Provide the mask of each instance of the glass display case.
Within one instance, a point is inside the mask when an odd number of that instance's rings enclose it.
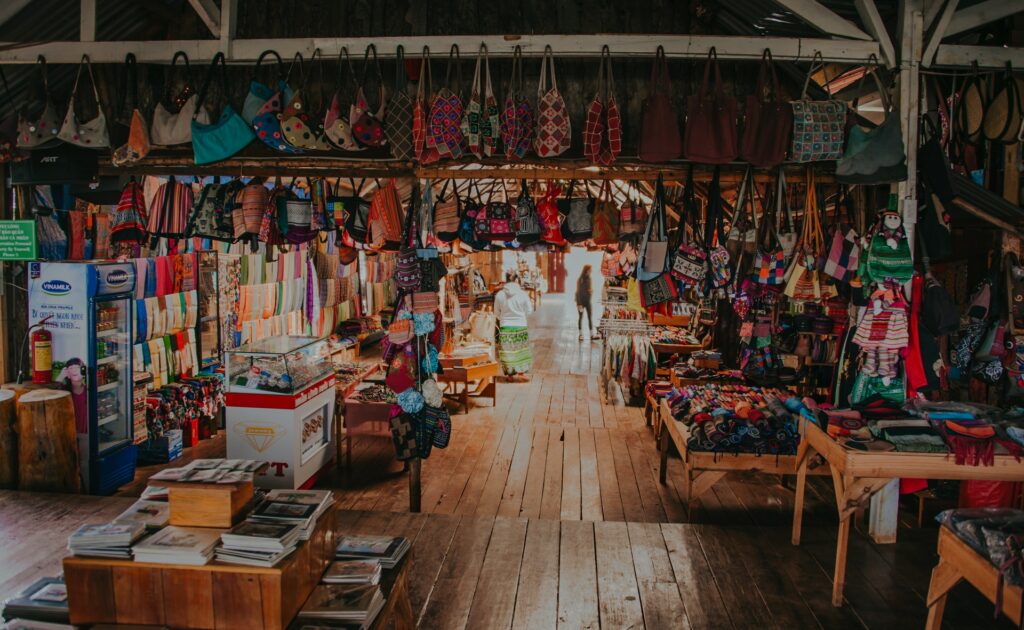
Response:
[[[218,256],[216,252],[208,251],[199,252],[198,272],[198,316],[197,320],[198,324],[197,338],[199,343],[197,351],[201,370],[220,363],[221,339],[218,282]]]
[[[225,352],[226,369],[229,392],[254,392],[292,395],[333,374],[329,343],[326,338],[295,336],[279,336],[256,341]]]

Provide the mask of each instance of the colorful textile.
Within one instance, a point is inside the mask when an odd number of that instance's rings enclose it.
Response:
[[[502,326],[499,331],[499,357],[504,373],[509,376],[528,373],[532,369],[533,359],[532,352],[529,341],[528,328],[522,327]]]

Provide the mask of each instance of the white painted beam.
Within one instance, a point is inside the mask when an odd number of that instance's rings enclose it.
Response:
[[[190,4],[213,35],[216,38],[220,38],[221,11],[213,0],[189,0]]]
[[[220,44],[220,51],[224,53],[226,57],[230,57],[232,52],[231,46],[236,34],[237,20],[238,11],[237,8],[238,0],[222,0],[222,6],[220,14],[219,36]]]
[[[787,9],[815,28],[827,34],[854,39],[871,40],[870,36],[859,28],[853,23],[843,18],[815,0],[775,0],[776,3]]]
[[[80,0],[80,40],[83,42],[94,42],[96,38],[96,0]]]
[[[775,60],[808,61],[819,51],[826,62],[865,63],[872,54],[879,56],[879,44],[873,41],[733,36],[647,35],[608,35],[432,36],[341,38],[229,39],[230,53],[225,55],[230,63],[254,63],[264,50],[272,49],[288,59],[298,51],[307,57],[318,47],[325,57],[336,56],[343,45],[351,51],[362,51],[370,42],[375,45],[380,58],[394,57],[398,46],[403,45],[409,56],[427,46],[435,55],[444,56],[454,42],[467,54],[486,43],[490,57],[510,57],[518,44],[524,56],[539,57],[550,44],[555,56],[575,58],[599,57],[603,45],[609,45],[612,56],[652,58],[658,46],[663,46],[669,58],[703,58],[713,46],[721,59],[760,60],[764,49],[770,48]],[[94,63],[121,63],[128,52],[134,53],[139,63],[169,63],[175,50],[184,50],[192,63],[209,62],[224,44],[223,40],[194,40],[94,42],[0,43],[0,64],[33,64],[41,53],[52,63],[78,63],[82,54],[89,54]]]
[[[936,53],[933,66],[952,67],[970,67],[975,60],[980,68],[1003,69],[1008,61],[1015,68],[1024,67],[1024,47],[974,46],[962,45],[940,44]]]
[[[864,24],[868,31],[879,44],[882,53],[881,58],[883,63],[888,67],[894,67],[897,62],[895,51],[891,38],[873,0],[855,0],[855,5]]]
[[[934,21],[938,16],[945,4],[945,0],[925,0],[924,16],[923,25],[925,32],[929,30]]]
[[[29,4],[32,0],[4,0],[4,2],[0,3],[0,25],[3,25]]]
[[[961,33],[1020,12],[1024,11],[1024,3],[1019,0],[987,0],[971,6],[961,9],[955,13],[946,30],[946,37]]]
[[[947,0],[947,3],[939,17],[929,39],[922,56],[921,61],[925,67],[929,67],[932,63],[939,46],[947,31],[958,4],[958,0]]]

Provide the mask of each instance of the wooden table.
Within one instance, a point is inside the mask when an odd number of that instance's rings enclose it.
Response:
[[[469,397],[492,397],[492,406],[496,406],[496,378],[501,372],[498,362],[487,362],[471,366],[447,368],[437,375],[437,381],[444,384],[445,396],[459,401],[465,412],[469,412]],[[475,383],[475,389],[470,393],[470,383]],[[463,386],[460,394],[458,387],[459,383]]]
[[[412,550],[410,549],[399,563],[392,569],[386,569],[382,571],[380,586],[386,600],[383,607],[369,628],[373,630],[381,630],[392,627],[393,621],[395,630],[414,630],[416,622],[410,601],[408,587]]]
[[[666,372],[665,368],[658,368],[662,357],[667,356],[669,357],[687,355],[703,350],[703,346],[699,344],[674,344],[668,343],[652,342],[651,345],[656,357],[656,374],[659,376],[669,376],[670,369]]]
[[[852,515],[870,500],[871,496],[896,479],[904,477],[913,478],[963,480],[1024,481],[1024,462],[1019,462],[1009,455],[996,455],[993,466],[957,465],[951,454],[931,453],[854,451],[840,445],[816,424],[801,417],[801,440],[797,456],[798,461],[796,494],[792,530],[792,545],[800,545],[803,506],[809,462],[814,454],[822,455],[830,466],[836,498],[839,523],[832,600],[834,607],[842,606],[848,545]]]
[[[348,425],[345,412],[347,399],[349,399],[364,380],[378,371],[381,366],[376,362],[359,374],[358,378],[346,385],[336,384],[335,425],[336,429],[337,457],[337,466],[341,468],[343,459],[342,455],[342,444],[346,444],[347,458],[347,467],[351,468],[352,447],[350,427]]]
[[[946,600],[949,592],[961,579],[965,579],[990,600],[995,603],[999,582],[999,570],[946,527],[940,529],[938,544],[939,563],[932,571],[927,599],[928,607],[926,630],[937,630],[941,629]],[[1004,582],[1002,586],[1001,612],[1017,625],[1021,625],[1022,600],[1022,587],[1010,585]]]
[[[684,471],[683,499],[689,516],[693,503],[729,472],[756,472],[764,474],[792,475],[797,473],[797,455],[781,455],[742,453],[737,454],[690,450],[686,445],[691,433],[689,427],[673,418],[666,399],[662,399],[659,408],[661,432],[659,438],[660,462],[660,483],[666,484],[669,444],[673,443],[680,454]],[[828,474],[828,467],[819,462],[809,473],[822,475]]]

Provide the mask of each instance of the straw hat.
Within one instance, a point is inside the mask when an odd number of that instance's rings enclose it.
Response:
[[[984,86],[976,74],[973,74],[964,85],[960,94],[958,118],[958,125],[963,136],[970,141],[973,142],[981,139],[986,106],[984,92]]]
[[[985,138],[994,142],[1009,143],[1017,143],[1017,134],[1021,127],[1022,113],[1024,113],[1024,79],[1018,78],[1013,78],[1006,81],[1004,86],[989,104],[984,116],[983,130]]]

